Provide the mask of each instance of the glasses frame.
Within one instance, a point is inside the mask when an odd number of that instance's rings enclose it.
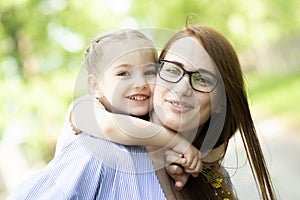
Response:
[[[189,71],[184,69],[183,67],[184,65],[180,63],[173,61],[166,60],[164,59],[160,59],[158,62],[158,71],[159,77],[165,81],[172,83],[178,83],[187,73],[189,76],[189,82],[191,87],[196,91],[198,91],[204,93],[210,93],[215,89],[219,82],[219,78],[215,75],[206,71],[202,71],[209,74],[215,78],[216,80],[216,82],[214,86],[208,91],[199,90],[194,88],[192,84],[192,74],[196,73],[200,73],[201,70],[195,71]],[[167,80],[162,77],[161,76],[161,72],[160,74],[163,65],[166,61],[166,63],[171,63],[177,66],[183,70],[183,73],[179,80],[175,81],[173,81]]]

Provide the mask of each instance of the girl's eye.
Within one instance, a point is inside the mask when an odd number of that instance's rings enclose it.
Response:
[[[126,71],[122,72],[117,73],[117,76],[122,76],[124,77],[127,76],[125,77],[130,76],[130,73]]]
[[[145,74],[146,75],[150,75],[148,76],[152,75],[156,75],[157,73],[157,71],[155,70],[148,70],[150,71],[146,71]]]

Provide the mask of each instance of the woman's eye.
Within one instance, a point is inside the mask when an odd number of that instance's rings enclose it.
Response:
[[[180,72],[175,68],[169,68],[165,70],[167,71],[167,72],[174,75],[180,75]]]
[[[209,78],[204,76],[200,74],[195,75],[193,77],[193,81],[198,84],[202,84],[203,86],[203,84],[208,85],[212,84],[212,82]]]
[[[206,80],[201,76],[195,76],[194,79],[196,82],[206,82]]]
[[[126,71],[127,72],[123,71],[125,72],[121,72],[117,73],[117,76],[130,76],[130,73]]]
[[[203,78],[199,78],[195,80],[196,82],[203,83],[207,83],[207,80]]]

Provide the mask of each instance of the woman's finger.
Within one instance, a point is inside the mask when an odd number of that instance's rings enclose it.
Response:
[[[169,164],[166,168],[166,172],[167,171],[169,175],[179,175],[184,173],[184,172],[183,168],[177,165],[171,164],[170,166]]]

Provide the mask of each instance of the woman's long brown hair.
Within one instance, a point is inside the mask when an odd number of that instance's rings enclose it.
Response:
[[[213,126],[220,127],[213,130],[222,132],[217,142],[214,146],[214,149],[224,143],[226,147],[229,140],[236,131],[239,130],[255,181],[258,187],[261,198],[265,200],[270,199],[276,199],[274,189],[272,183],[254,125],[248,104],[242,72],[238,58],[234,49],[228,40],[221,34],[210,27],[197,25],[186,25],[186,27],[180,31],[174,34],[172,38],[167,43],[160,56],[160,60],[164,58],[168,50],[174,42],[183,37],[192,37],[199,41],[199,45],[202,45],[215,63],[220,74],[225,89],[226,103],[225,109],[223,111],[225,118],[224,124],[213,123]],[[190,177],[185,188],[194,193],[195,199],[203,199],[205,195],[207,199],[217,199],[211,187],[205,186],[205,180],[202,175],[198,177],[194,178]],[[200,149],[204,138],[208,133],[204,127],[198,136],[194,141],[194,145]],[[204,126],[211,126],[212,120],[209,120]]]

